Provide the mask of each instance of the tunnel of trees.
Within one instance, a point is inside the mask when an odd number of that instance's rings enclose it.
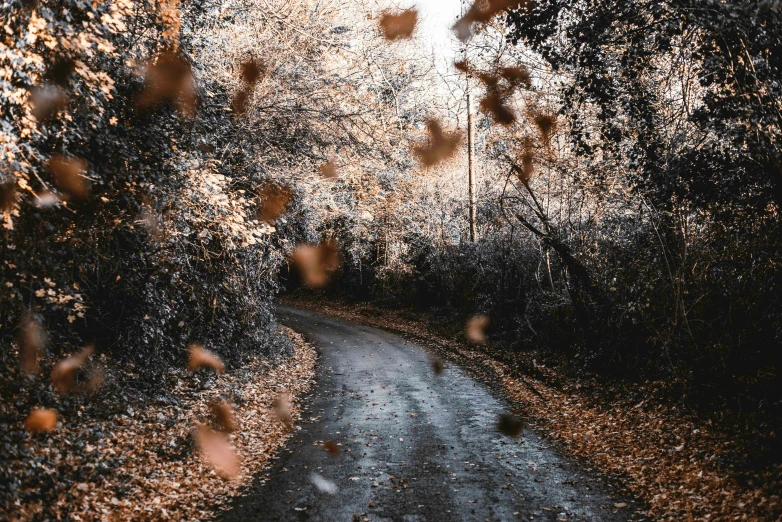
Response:
[[[501,354],[535,351],[571,372],[633,382],[661,379],[697,408],[743,411],[766,433],[780,429],[782,341],[782,11],[778,1],[655,0],[578,2],[490,0],[470,9],[457,25],[457,52],[444,58],[410,36],[404,21],[384,26],[378,6],[363,1],[141,0],[134,1],[12,0],[1,7],[4,30],[0,40],[0,262],[0,325],[6,386],[18,386],[11,350],[32,320],[47,330],[50,355],[66,354],[90,341],[106,356],[133,363],[153,383],[183,358],[186,343],[203,342],[228,361],[258,354],[273,361],[291,350],[278,336],[273,311],[275,295],[312,285],[323,295],[422,312],[445,331],[457,331],[475,313],[491,317],[489,349]],[[469,83],[474,109],[477,238],[471,242],[466,173],[466,87]]]

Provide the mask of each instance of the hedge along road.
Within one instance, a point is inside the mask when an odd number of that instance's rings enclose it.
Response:
[[[460,368],[448,364],[440,374],[435,376],[425,349],[386,331],[288,307],[278,307],[280,321],[310,338],[320,353],[318,383],[298,429],[269,472],[268,479],[259,478],[246,495],[236,499],[218,519],[226,521],[273,520],[311,520],[334,521],[369,520],[429,521],[442,520],[627,520],[638,517],[630,500],[612,497],[604,480],[563,456],[528,428],[518,439],[496,432],[497,419],[507,406],[480,383],[467,376]],[[331,454],[321,447],[326,440],[340,444],[338,456]]]

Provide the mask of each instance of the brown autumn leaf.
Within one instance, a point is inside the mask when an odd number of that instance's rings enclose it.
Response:
[[[470,8],[456,23],[452,28],[456,32],[457,36],[461,41],[465,41],[471,37],[473,33],[473,24],[481,24],[489,22],[493,17],[503,11],[512,9],[525,10],[530,10],[533,6],[533,0],[475,0],[473,4]]]
[[[534,164],[533,160],[534,158],[533,153],[531,149],[525,149],[522,154],[521,161],[521,171],[518,171],[517,174],[519,179],[522,183],[527,184],[532,177],[534,173]]]
[[[145,86],[137,102],[138,107],[143,110],[151,108],[159,104],[169,102],[176,103],[181,111],[186,114],[190,114],[194,112],[197,100],[190,64],[179,54],[169,50],[159,53],[152,62],[147,65],[145,77]]]
[[[480,102],[480,109],[490,114],[494,122],[500,124],[507,126],[512,124],[516,121],[516,117],[512,110],[506,105],[502,95],[495,89],[490,89]]]
[[[242,81],[250,86],[254,86],[259,80],[265,71],[265,67],[261,61],[255,58],[251,57],[241,63],[240,69]]]
[[[57,411],[53,409],[41,408],[37,408],[32,410],[25,421],[24,426],[26,430],[32,433],[40,432],[44,431],[48,432],[53,430],[56,426],[58,417]]]
[[[342,258],[337,243],[333,240],[328,240],[318,245],[305,244],[297,246],[291,258],[306,286],[317,288],[325,286],[328,282],[331,276],[341,265]]]
[[[0,212],[10,211],[13,207],[17,200],[17,189],[15,181],[7,181],[0,184]]]
[[[522,420],[508,413],[503,413],[499,415],[497,423],[497,431],[504,435],[511,437],[518,437],[521,433],[524,427],[524,424]]]
[[[39,369],[39,361],[44,349],[46,339],[46,335],[38,321],[34,319],[27,313],[22,320],[18,339],[18,343],[20,350],[20,365],[23,372],[29,375],[34,375],[38,373]]]
[[[76,381],[77,373],[87,361],[90,356],[94,353],[94,345],[88,345],[78,353],[72,356],[62,360],[54,367],[51,373],[51,380],[58,392],[69,392],[75,390],[77,384]]]
[[[379,20],[379,25],[381,32],[386,39],[390,41],[394,41],[400,39],[408,39],[412,37],[418,18],[418,12],[414,9],[410,9],[394,14],[389,11],[384,11]]]
[[[443,362],[439,358],[432,356],[430,359],[430,364],[434,374],[439,376],[443,372],[444,368]]]
[[[204,425],[199,425],[196,429],[195,434],[195,438],[200,451],[201,458],[210,466],[223,478],[230,479],[236,476],[240,470],[240,460],[235,450],[229,443],[226,435],[213,431]]]
[[[251,91],[245,87],[243,87],[236,92],[233,97],[231,101],[231,109],[235,114],[240,115],[244,114],[247,110],[249,103]]]
[[[467,74],[471,71],[470,65],[467,60],[462,60],[454,62],[454,67],[459,71],[465,74]]]
[[[273,411],[277,418],[289,428],[293,428],[292,415],[292,407],[290,395],[287,393],[280,393],[274,400],[272,404]]]
[[[476,315],[467,320],[466,331],[466,336],[469,341],[473,343],[480,344],[485,342],[487,338],[486,337],[485,330],[488,326],[490,322],[489,317],[485,315]]]
[[[59,155],[55,155],[48,161],[48,166],[54,178],[57,188],[68,197],[77,200],[81,200],[86,199],[89,194],[89,187],[82,174],[87,168],[86,164],[83,160],[75,158],[71,158]]]
[[[232,408],[228,402],[224,400],[214,400],[209,403],[209,408],[217,426],[219,427],[220,431],[230,433],[236,431],[238,427]]]
[[[258,214],[258,221],[272,221],[278,219],[285,211],[293,196],[293,192],[290,187],[282,186],[278,186],[270,183],[265,185],[259,190],[258,195],[261,201],[261,205]]]
[[[541,138],[544,144],[548,145],[550,142],[551,136],[556,128],[556,116],[549,114],[538,114],[534,116],[533,120],[541,135]]]
[[[188,354],[189,358],[188,369],[192,371],[196,371],[202,367],[211,367],[219,373],[222,374],[225,370],[224,364],[220,358],[212,352],[206,349],[202,345],[195,343],[188,345]]]
[[[211,144],[201,143],[197,146],[197,147],[200,152],[205,153],[210,153],[214,152],[215,148],[215,146]]]
[[[93,392],[99,389],[104,385],[105,379],[105,369],[103,365],[97,365],[91,373],[89,378],[84,386],[84,390],[88,392]]]
[[[439,122],[431,118],[427,123],[427,128],[430,135],[428,142],[423,144],[413,146],[413,152],[422,164],[426,166],[432,166],[451,157],[456,151],[462,140],[462,135],[459,131],[449,132],[444,132]]]
[[[492,88],[497,87],[501,77],[497,75],[485,72],[481,72],[477,73],[478,79],[488,88]]]
[[[323,164],[319,168],[319,172],[320,176],[324,178],[329,179],[337,178],[338,176],[337,168],[335,163],[333,160]]]
[[[322,444],[323,449],[332,455],[337,456],[339,455],[341,451],[337,443],[333,441],[327,441]]]
[[[63,91],[58,86],[47,85],[46,86],[33,88],[30,92],[30,101],[33,107],[31,112],[36,119],[40,122],[44,121],[55,115],[66,106],[68,102],[68,98]]]
[[[515,88],[523,86],[528,87],[531,85],[531,78],[529,72],[525,66],[516,66],[512,67],[500,68],[500,76],[507,81],[511,88]]]

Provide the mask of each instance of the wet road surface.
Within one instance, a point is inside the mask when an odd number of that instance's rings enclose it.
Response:
[[[629,520],[633,514],[632,504],[618,510],[614,504],[630,501],[609,496],[603,480],[562,456],[546,441],[527,429],[518,440],[496,432],[496,419],[506,406],[484,386],[466,375],[460,368],[447,364],[441,375],[434,375],[425,349],[386,331],[288,307],[278,307],[279,321],[302,333],[319,348],[320,357],[318,381],[298,429],[270,471],[268,481],[257,480],[248,494],[239,498],[218,519],[226,521],[275,520],[370,521],[547,520]],[[331,455],[321,447],[324,440],[341,444],[339,455]]]

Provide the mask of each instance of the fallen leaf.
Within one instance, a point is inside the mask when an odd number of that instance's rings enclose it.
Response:
[[[272,406],[273,410],[278,419],[284,423],[288,427],[292,429],[293,425],[291,413],[292,407],[289,393],[282,393],[274,399]]]
[[[209,403],[209,409],[221,431],[227,432],[229,433],[237,430],[237,425],[233,411],[233,410],[226,400],[216,400]]]
[[[16,183],[13,181],[9,181],[0,183],[0,212],[5,212],[11,210],[16,202],[17,198],[17,194]]]
[[[332,441],[325,441],[322,446],[324,450],[328,452],[330,454],[336,456],[340,454],[340,449],[338,445],[334,442]]]
[[[220,433],[215,432],[203,425],[199,425],[196,430],[195,435],[196,441],[200,451],[202,459],[206,461],[218,474],[224,478],[233,478],[239,473],[240,467],[240,460],[233,447],[230,445],[226,436]]]
[[[521,433],[524,426],[523,421],[512,415],[507,413],[499,414],[497,425],[497,430],[502,434],[511,437],[518,437]]]
[[[481,344],[485,342],[487,338],[484,330],[488,327],[490,321],[489,317],[485,315],[476,315],[467,320],[466,331],[467,338],[471,343]]]
[[[319,168],[319,172],[322,178],[331,179],[338,177],[338,174],[335,162],[330,160],[329,162],[322,164]]]
[[[429,139],[427,143],[420,144],[413,146],[413,152],[420,162],[426,166],[432,166],[453,156],[462,141],[462,136],[460,132],[444,132],[439,122],[431,118],[427,123],[427,128],[429,132]]]
[[[224,364],[219,357],[199,344],[194,343],[188,347],[189,361],[188,369],[195,371],[204,366],[213,368],[220,374],[224,373],[225,369]]]
[[[259,221],[272,221],[278,219],[285,211],[293,196],[293,192],[289,187],[279,186],[272,184],[267,184],[259,190],[258,195],[261,201],[261,206],[258,215]]]
[[[146,68],[144,89],[138,99],[137,104],[140,109],[144,110],[166,102],[175,102],[182,113],[191,114],[195,111],[197,99],[196,92],[189,63],[178,53],[168,50],[160,53],[155,58]]]
[[[53,369],[51,373],[51,379],[56,389],[60,392],[66,392],[73,391],[76,387],[76,376],[79,369],[85,364],[87,360],[94,352],[94,345],[88,345],[78,353],[59,362]]]
[[[392,41],[400,39],[408,39],[412,37],[418,18],[418,12],[414,9],[409,9],[393,15],[390,11],[386,11],[380,16],[379,25],[381,32],[386,39]]]
[[[55,155],[48,161],[48,166],[54,178],[57,188],[64,194],[70,198],[78,200],[86,199],[89,194],[89,188],[82,173],[87,167],[85,162],[79,159],[66,157],[61,155]]]
[[[28,314],[23,317],[18,340],[20,351],[20,365],[23,372],[29,375],[34,375],[38,373],[39,369],[39,361],[44,349],[46,339],[46,335],[39,322]]]
[[[441,360],[437,358],[432,356],[430,359],[430,364],[433,371],[435,375],[438,375],[442,373],[444,369],[444,366]]]
[[[37,408],[32,410],[25,421],[24,425],[26,430],[32,433],[47,431],[52,431],[56,426],[58,415],[57,411],[53,409]]]
[[[507,10],[516,9],[520,10],[524,9],[528,10],[532,8],[534,4],[532,0],[476,0],[468,11],[460,18],[452,28],[456,32],[457,36],[460,40],[465,41],[471,37],[473,33],[473,24],[480,24],[489,22],[493,17],[503,11]]]
[[[495,89],[490,89],[486,96],[481,99],[479,106],[481,110],[491,115],[494,122],[506,126],[513,124],[516,120],[516,116],[513,112],[507,105],[502,94]]]
[[[252,57],[243,62],[240,67],[242,81],[250,86],[253,86],[257,83],[261,76],[265,71],[265,67],[261,61]]]
[[[540,132],[542,141],[546,144],[550,143],[551,134],[556,128],[556,119],[554,115],[548,114],[538,114],[534,116],[533,120]]]
[[[337,243],[333,240],[329,240],[317,245],[306,244],[297,246],[292,255],[291,260],[297,268],[302,279],[305,285],[314,288],[324,287],[328,282],[332,274],[341,266],[342,258]]]
[[[335,483],[326,479],[320,475],[316,473],[310,473],[310,480],[316,488],[320,491],[331,495],[335,494],[339,490]]]

